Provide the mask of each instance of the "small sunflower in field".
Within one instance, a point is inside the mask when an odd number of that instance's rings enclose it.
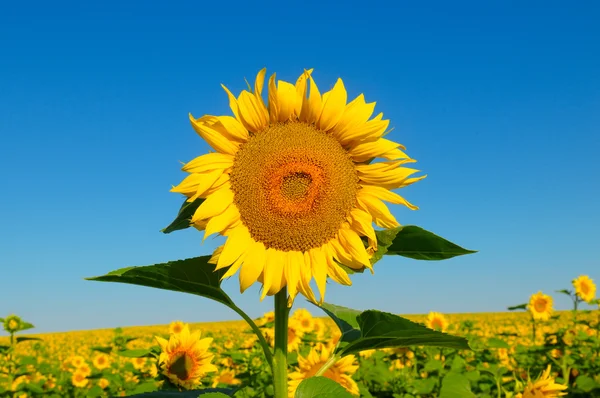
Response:
[[[72,385],[76,387],[80,387],[81,388],[86,387],[89,382],[89,381],[86,374],[77,371],[72,375],[71,379]]]
[[[549,364],[536,381],[529,381],[522,394],[517,394],[516,398],[553,398],[566,395],[568,394],[562,391],[567,390],[567,386],[555,383],[554,378],[550,376],[551,366]]]
[[[104,378],[100,378],[98,381],[98,386],[102,389],[106,389],[110,384],[109,380],[108,380]]]
[[[147,362],[147,358],[143,357],[138,357],[140,358],[133,358],[132,357],[131,362],[136,370],[140,370],[144,368]]]
[[[529,303],[527,307],[534,319],[546,321],[546,320],[550,319],[553,309],[553,300],[551,296],[543,294],[540,290],[540,292],[533,294],[530,298]]]
[[[110,357],[106,354],[102,353],[98,353],[93,359],[92,362],[94,366],[95,367],[99,370],[107,369],[110,365]]]
[[[449,324],[449,322],[446,317],[442,314],[438,312],[430,312],[427,317],[425,324],[428,328],[435,330],[441,331],[445,331]]]
[[[191,389],[200,384],[200,379],[207,373],[217,371],[217,369],[211,362],[215,356],[208,351],[208,348],[213,339],[209,338],[200,339],[200,330],[190,334],[187,324],[179,334],[170,336],[169,340],[159,337],[155,337],[162,351],[159,357],[159,365],[162,369],[162,373],[174,384],[183,387],[187,389]]]
[[[231,277],[239,271],[240,288],[242,292],[257,281],[263,284],[261,299],[268,295],[274,295],[286,286],[292,300],[299,292],[311,300],[316,300],[309,282],[314,279],[322,302],[328,277],[341,284],[351,285],[348,274],[339,264],[355,269],[372,269],[369,256],[377,246],[373,223],[383,228],[391,228],[399,225],[383,201],[404,205],[411,209],[418,208],[391,190],[407,186],[425,177],[410,178],[417,170],[402,166],[415,162],[402,151],[404,147],[383,137],[388,130],[389,121],[380,113],[371,119],[376,103],[367,103],[362,94],[347,104],[347,92],[340,78],[329,92],[321,94],[309,70],[300,75],[295,84],[276,80],[274,73],[268,81],[268,104],[262,99],[266,68],[257,74],[253,92],[243,90],[237,99],[225,86],[233,116],[204,116],[197,119],[189,115],[193,128],[216,152],[197,157],[182,168],[190,174],[171,191],[184,194],[190,203],[199,198],[205,199],[192,216],[191,221],[197,229],[205,230],[204,239],[215,232],[227,237],[226,244],[214,251],[212,259],[218,269],[228,268],[223,278]],[[370,162],[379,157],[382,161]]]
[[[85,362],[85,358],[81,356],[77,355],[72,357],[71,357],[70,361],[72,366],[76,368],[78,368],[82,366]]]
[[[584,302],[591,303],[594,299],[596,292],[596,286],[593,281],[590,277],[586,275],[582,275],[572,281],[573,287],[574,285],[576,295]]]
[[[172,334],[179,334],[183,329],[185,325],[186,324],[181,321],[174,321],[170,323],[169,328],[169,333]]]
[[[223,369],[214,379],[212,385],[213,388],[217,387],[219,384],[230,385],[236,385],[241,384],[241,380],[236,378],[235,371],[228,369]]]
[[[290,319],[295,319],[297,328],[304,333],[309,333],[313,332],[315,327],[315,323],[314,319],[309,311],[305,309],[297,309],[294,313]]]
[[[297,388],[302,381],[315,375],[320,369],[330,358],[331,351],[324,348],[319,352],[314,347],[306,357],[298,356],[298,367],[288,375],[289,380],[288,387],[288,394],[289,398],[293,398]],[[328,378],[338,383],[350,393],[357,396],[360,394],[358,386],[351,376],[358,370],[359,366],[355,364],[356,360],[355,355],[349,355],[340,359],[323,373],[323,376]]]
[[[8,315],[4,320],[3,326],[5,331],[9,333],[14,333],[20,330],[22,326],[23,322],[21,318],[19,316],[15,315]]]
[[[76,373],[80,373],[86,376],[86,377],[91,375],[92,371],[89,365],[85,363],[82,364],[82,365],[78,367],[75,371]]]

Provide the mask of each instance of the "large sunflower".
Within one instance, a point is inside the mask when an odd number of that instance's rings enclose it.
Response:
[[[239,269],[240,287],[242,292],[258,280],[264,285],[261,298],[277,293],[287,285],[291,299],[299,292],[315,302],[315,296],[309,284],[313,278],[323,301],[328,276],[340,284],[350,285],[351,281],[341,264],[353,269],[371,268],[370,257],[377,246],[373,223],[386,229],[399,225],[383,201],[404,205],[412,209],[417,208],[391,190],[409,185],[425,177],[408,178],[418,170],[401,166],[414,161],[403,152],[404,147],[383,137],[389,123],[380,113],[370,120],[376,103],[366,103],[362,94],[347,104],[346,90],[340,78],[329,92],[322,95],[311,76],[312,70],[305,71],[294,85],[284,81],[276,82],[274,73],[269,79],[267,107],[262,97],[266,68],[257,74],[253,93],[245,90],[236,98],[225,86],[233,116],[204,116],[198,119],[189,115],[193,128],[216,151],[193,159],[182,168],[191,174],[171,190],[186,195],[189,201],[204,198],[191,220],[196,228],[205,231],[204,238],[217,232],[227,237],[226,243],[215,251],[212,259],[219,269],[230,267],[222,278],[233,276]],[[376,158],[384,158],[379,162],[371,162]]]
[[[550,319],[553,309],[553,300],[551,296],[543,294],[541,291],[529,297],[531,298],[527,307],[534,319],[547,321],[546,320]]]

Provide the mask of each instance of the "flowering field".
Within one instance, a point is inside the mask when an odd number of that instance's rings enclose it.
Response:
[[[444,315],[433,313],[428,316],[406,316],[411,320],[469,338],[473,351],[420,347],[370,350],[346,356],[328,369],[324,376],[335,380],[353,394],[368,397],[438,397],[449,377],[464,376],[473,394],[480,397],[510,397],[523,390],[530,378],[534,381],[550,365],[549,378],[569,387],[570,396],[598,396],[600,389],[599,329],[600,311],[556,312],[546,320],[536,320],[535,341],[533,335],[531,312]],[[159,340],[199,332],[208,345],[205,371],[201,376],[201,387],[237,388],[234,397],[268,397],[273,395],[271,376],[255,336],[244,321],[190,324],[175,322],[168,326],[154,326],[35,335],[27,335],[41,340],[24,341],[16,346],[13,360],[18,366],[12,370],[5,355],[2,364],[3,372],[13,371],[13,377],[6,374],[0,383],[0,395],[8,397],[35,397],[40,396],[73,397],[122,396],[157,390],[161,371],[160,358],[151,355],[152,351],[160,352]],[[290,397],[300,381],[314,375],[329,356],[342,334],[330,318],[315,318],[305,309],[297,309],[290,316],[288,335]],[[273,343],[273,314],[269,313],[256,321],[269,343]],[[175,364],[168,368],[177,377],[184,378],[185,364],[179,369]],[[443,396],[461,396],[460,392],[446,391]],[[8,338],[1,338],[0,344],[9,344]],[[541,398],[555,395],[530,395]]]

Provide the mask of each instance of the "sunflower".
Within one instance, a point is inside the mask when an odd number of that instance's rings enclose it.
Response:
[[[546,369],[535,382],[529,381],[525,388],[525,389],[521,396],[523,398],[553,398],[566,395],[566,392],[561,391],[567,389],[567,386],[555,383],[554,378],[550,376],[551,367],[549,364]]]
[[[73,385],[73,386],[82,388],[86,386],[87,385],[89,381],[84,373],[78,372],[76,371],[72,376],[71,381]]]
[[[182,321],[174,321],[170,323],[169,328],[169,333],[172,334],[179,334],[183,329],[185,325]]]
[[[110,384],[109,380],[105,378],[100,378],[98,382],[98,386],[102,389],[106,389]]]
[[[146,365],[147,359],[148,358],[142,357],[138,357],[136,358],[132,358],[131,361],[133,365],[133,367],[137,370],[141,370]]]
[[[341,284],[350,285],[351,281],[341,264],[353,269],[372,269],[369,256],[377,246],[373,223],[380,227],[391,228],[399,225],[383,201],[404,205],[411,209],[417,208],[391,190],[407,186],[425,177],[410,178],[417,170],[400,166],[416,161],[404,154],[402,145],[383,138],[389,123],[381,113],[371,119],[375,104],[366,102],[362,94],[347,104],[347,91],[339,78],[333,88],[322,95],[311,75],[312,70],[306,71],[299,77],[295,85],[270,77],[268,87],[268,107],[262,97],[266,68],[257,74],[253,92],[244,90],[237,98],[224,86],[234,116],[204,116],[197,119],[189,115],[193,128],[216,151],[196,158],[184,165],[183,170],[190,174],[171,191],[184,194],[190,203],[199,198],[205,199],[192,216],[191,222],[197,229],[204,230],[204,239],[216,232],[227,237],[225,244],[215,250],[211,260],[218,269],[228,268],[222,278],[232,277],[239,269],[240,288],[242,292],[258,280],[262,285],[261,300],[267,295],[274,295],[287,285],[291,300],[300,292],[312,301],[317,301],[309,283],[314,278],[322,302],[325,294],[327,276]],[[385,160],[371,163],[377,157]]]
[[[77,368],[81,367],[85,362],[85,358],[81,356],[77,355],[71,358],[71,365]]]
[[[440,331],[444,331],[448,328],[449,322],[443,314],[436,312],[430,312],[427,317],[425,324],[428,328]]]
[[[298,367],[288,375],[289,380],[288,387],[288,394],[289,398],[293,397],[298,386],[302,381],[315,375],[319,370],[329,359],[331,354],[330,350],[323,348],[319,353],[314,347],[306,358],[298,355]],[[322,376],[326,377],[338,383],[353,395],[360,395],[357,383],[351,378],[358,368],[355,364],[356,359],[354,355],[348,355],[339,360],[325,371]]]
[[[218,370],[214,365],[210,363],[215,356],[207,350],[213,338],[208,338],[200,339],[200,330],[190,334],[187,324],[181,331],[178,335],[171,335],[168,341],[160,337],[155,337],[162,351],[159,357],[159,363],[162,367],[162,373],[169,378],[172,383],[190,389],[200,384],[200,380],[206,373]]]
[[[583,301],[588,303],[592,302],[595,296],[596,290],[596,286],[593,281],[590,277],[586,275],[582,275],[572,281],[575,291],[576,295]]]
[[[234,385],[241,384],[241,380],[236,378],[234,370],[227,369],[223,369],[214,379],[212,385],[213,388],[217,387],[219,384],[230,385]]]
[[[18,331],[19,331],[22,326],[23,322],[21,318],[19,316],[15,315],[10,315],[4,319],[4,323],[3,324],[4,330],[8,332],[9,333],[14,333]]]
[[[93,358],[92,362],[94,366],[95,367],[100,370],[102,370],[110,366],[110,358],[107,354],[100,353]]]
[[[532,315],[534,319],[539,320],[547,320],[551,317],[553,301],[552,296],[544,295],[541,291],[532,295],[527,308]]]
[[[305,333],[309,333],[314,332],[315,324],[314,319],[309,311],[305,309],[297,309],[291,318],[297,321],[297,328],[301,330]]]

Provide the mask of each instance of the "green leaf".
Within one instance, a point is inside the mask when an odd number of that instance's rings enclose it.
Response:
[[[116,351],[117,355],[129,358],[136,358],[151,357],[155,357],[153,354],[151,349],[133,349],[129,350],[124,350]]]
[[[342,333],[341,342],[351,342],[361,337],[361,334],[357,320],[357,316],[362,312],[359,311],[327,303],[324,303],[319,307],[332,318]]]
[[[204,201],[206,199],[199,198],[191,202],[187,202],[187,198],[183,203],[176,218],[170,225],[160,231],[166,234],[171,233],[171,232],[188,228],[191,226],[191,219],[193,215],[198,208]]]
[[[104,392],[102,388],[97,385],[96,385],[91,388],[88,391],[86,395],[86,398],[93,398],[102,397],[104,394]]]
[[[87,280],[125,283],[181,292],[207,297],[230,307],[235,305],[230,298],[220,287],[220,279],[227,269],[215,270],[215,265],[207,263],[211,256],[202,256],[183,260],[173,261],[148,266],[132,267],[123,268],[98,277],[86,278]]]
[[[443,365],[442,361],[435,359],[430,359],[430,360],[426,362],[424,367],[424,371],[429,372],[440,371],[443,369]]]
[[[471,349],[466,339],[436,331],[396,315],[374,310],[369,310],[362,312],[327,303],[323,303],[320,307],[334,320],[342,333],[342,341],[348,343],[336,349],[337,354],[343,356],[366,350],[389,347],[403,347],[423,345],[460,349]]]
[[[42,341],[42,339],[41,338],[33,337],[16,337],[16,343],[19,343],[27,341]]]
[[[440,393],[439,398],[475,398],[477,397],[471,390],[469,379],[465,376],[461,374],[453,372],[449,372],[442,380],[442,385]]]
[[[506,308],[510,311],[519,310],[527,310],[527,305],[526,303],[514,306],[513,306]]]
[[[110,346],[95,346],[91,347],[92,352],[93,351],[101,352],[106,354],[110,354],[112,351],[112,347]]]
[[[236,390],[228,388],[207,388],[207,389],[183,391],[157,391],[144,393],[133,395],[128,395],[128,397],[134,397],[167,398],[196,398],[200,396],[204,398],[220,398],[231,397]]]
[[[566,289],[561,289],[563,290],[558,290],[555,292],[559,293],[564,294],[570,297],[572,294],[572,292]]]
[[[377,230],[375,231],[377,242],[377,251],[373,255],[370,260],[371,264],[374,264],[382,258],[387,252],[389,247],[394,241],[398,233],[403,227],[399,227],[397,228],[388,229],[384,230]]]
[[[489,338],[487,342],[487,347],[490,348],[498,348],[509,349],[510,347],[508,343],[503,340],[496,338]]]
[[[302,381],[299,385],[294,396],[296,398],[352,398],[352,395],[339,384],[332,380],[324,377],[312,377]]]
[[[420,260],[442,260],[451,258],[456,256],[474,253],[477,251],[465,249],[431,232],[425,230],[417,226],[404,226],[385,231],[376,231],[379,240],[390,239],[394,234],[393,230],[397,230],[396,234],[392,239],[391,244],[387,246],[384,254],[389,255],[399,255],[410,258]]]
[[[28,322],[22,321],[20,325],[19,326],[19,331],[22,331],[32,329],[35,327],[34,325]]]
[[[587,393],[591,392],[591,391],[600,386],[599,384],[595,382],[592,378],[586,375],[581,375],[576,378],[576,379],[575,383],[578,389],[579,389]]]

